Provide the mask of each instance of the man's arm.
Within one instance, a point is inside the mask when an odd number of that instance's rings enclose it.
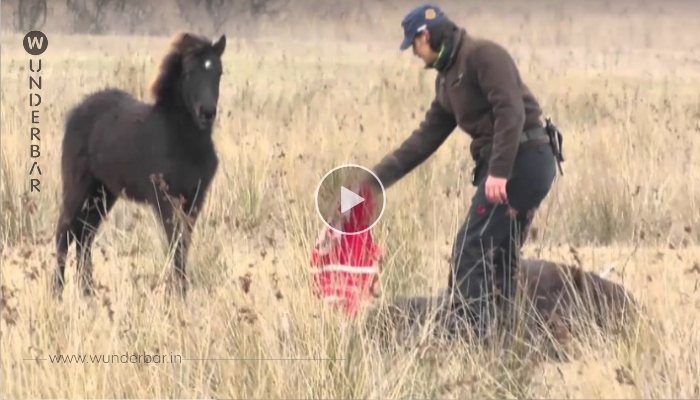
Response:
[[[438,149],[441,145],[454,130],[457,125],[455,117],[441,106],[436,98],[432,103],[419,127],[395,150],[383,158],[373,170],[386,189],[395,183],[423,162]]]
[[[494,118],[494,135],[488,173],[492,176],[502,178],[510,178],[514,162],[519,145],[520,136],[524,128],[525,116],[524,102],[522,96],[520,76],[516,65],[512,58],[505,49],[497,45],[489,44],[478,49],[474,56],[473,61],[476,68],[479,83],[488,100],[492,107]]]

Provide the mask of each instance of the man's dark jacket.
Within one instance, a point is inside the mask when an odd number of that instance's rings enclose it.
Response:
[[[372,169],[387,189],[432,155],[454,130],[458,125],[473,138],[470,149],[473,160],[477,160],[483,145],[492,144],[488,173],[494,177],[510,178],[522,131],[543,126],[540,118],[542,111],[537,101],[522,80],[514,60],[502,46],[489,40],[471,38],[463,28],[456,31],[454,51],[448,68],[438,73],[436,80],[436,94],[421,124],[398,148],[384,158]]]

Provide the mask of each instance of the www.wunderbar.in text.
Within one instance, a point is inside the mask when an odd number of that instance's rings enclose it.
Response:
[[[46,360],[56,364],[82,364],[86,363],[101,364],[133,363],[150,364],[163,364],[182,363],[182,355],[172,354],[167,355],[163,354],[125,353],[124,354],[82,355],[50,355]]]

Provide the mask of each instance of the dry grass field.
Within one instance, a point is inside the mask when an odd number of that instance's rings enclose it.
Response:
[[[308,256],[321,223],[314,209],[314,193],[319,180],[331,168],[348,162],[371,166],[415,129],[432,97],[434,72],[422,70],[419,61],[397,51],[400,34],[396,18],[385,18],[394,35],[381,40],[348,42],[278,38],[254,42],[229,36],[215,138],[221,162],[189,256],[190,295],[186,304],[164,301],[162,280],[168,264],[160,227],[149,209],[121,200],[96,238],[94,278],[99,287],[95,299],[83,300],[72,280],[76,272],[71,249],[63,303],[54,302],[47,289],[55,263],[53,236],[60,196],[59,163],[64,112],[87,93],[108,85],[120,86],[149,101],[147,87],[169,40],[161,37],[91,37],[50,34],[50,49],[42,56],[41,155],[41,193],[29,193],[30,146],[29,57],[21,47],[22,34],[2,33],[2,201],[1,398],[604,398],[700,398],[700,42],[688,18],[675,20],[651,11],[627,15],[631,20],[582,14],[556,22],[548,15],[508,16],[502,24],[488,14],[464,18],[473,34],[496,38],[513,52],[525,79],[564,133],[565,169],[539,213],[525,253],[559,261],[580,262],[585,269],[599,271],[614,265],[613,280],[623,282],[645,307],[647,316],[629,343],[597,336],[570,345],[571,359],[563,364],[523,357],[498,348],[481,349],[467,343],[445,346],[427,341],[416,348],[380,347],[355,322],[324,306],[308,290]],[[381,274],[383,297],[435,293],[447,282],[447,255],[472,193],[467,135],[457,130],[431,159],[387,191],[387,209],[373,233],[389,254]],[[95,362],[89,357],[127,354],[164,355],[162,362]],[[58,355],[86,357],[84,361],[55,360]],[[660,32],[644,39],[644,30]]]

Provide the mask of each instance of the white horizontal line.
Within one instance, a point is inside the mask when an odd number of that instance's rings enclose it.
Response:
[[[369,274],[378,272],[378,266],[355,266],[336,264],[333,264],[320,267],[312,268],[312,273],[335,272],[342,272],[362,274]]]

